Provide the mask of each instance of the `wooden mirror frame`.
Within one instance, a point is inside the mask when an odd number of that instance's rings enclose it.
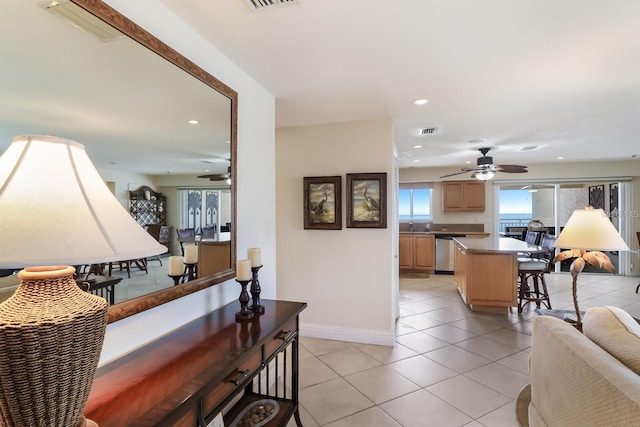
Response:
[[[231,101],[230,145],[231,163],[231,177],[233,185],[231,187],[231,215],[233,227],[231,228],[230,269],[212,276],[197,279],[193,281],[125,301],[109,307],[108,322],[111,323],[144,311],[235,277],[236,234],[237,230],[236,213],[236,199],[237,187],[236,172],[237,140],[237,125],[238,97],[235,91],[171,48],[114,9],[99,0],[70,0],[74,3],[117,29],[130,38],[146,48],[152,51],[226,97]]]

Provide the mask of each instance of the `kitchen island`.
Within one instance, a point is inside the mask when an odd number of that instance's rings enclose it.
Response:
[[[472,310],[477,311],[507,313],[508,307],[517,306],[518,254],[523,252],[532,253],[541,252],[541,248],[513,238],[489,237],[487,238],[454,238],[454,282],[463,300]]]

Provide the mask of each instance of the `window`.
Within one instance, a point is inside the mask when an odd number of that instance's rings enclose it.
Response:
[[[399,220],[432,220],[431,202],[432,188],[419,188],[421,187],[403,188],[405,185],[401,185],[399,189]]]

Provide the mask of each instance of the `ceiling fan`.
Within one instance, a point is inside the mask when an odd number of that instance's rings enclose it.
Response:
[[[492,157],[486,154],[490,151],[490,147],[478,148],[482,155],[482,157],[477,158],[477,167],[465,167],[460,169],[462,171],[442,176],[440,178],[448,177],[470,172],[472,172],[471,177],[480,180],[489,180],[494,176],[496,172],[515,173],[528,173],[527,166],[519,165],[494,165]]]

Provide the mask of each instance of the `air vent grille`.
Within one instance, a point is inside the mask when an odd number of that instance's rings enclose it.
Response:
[[[419,135],[434,135],[437,133],[438,129],[437,127],[431,127],[427,128],[421,128],[419,131]]]
[[[299,4],[299,0],[245,0],[247,4],[251,9],[255,11],[274,7],[288,5]]]

